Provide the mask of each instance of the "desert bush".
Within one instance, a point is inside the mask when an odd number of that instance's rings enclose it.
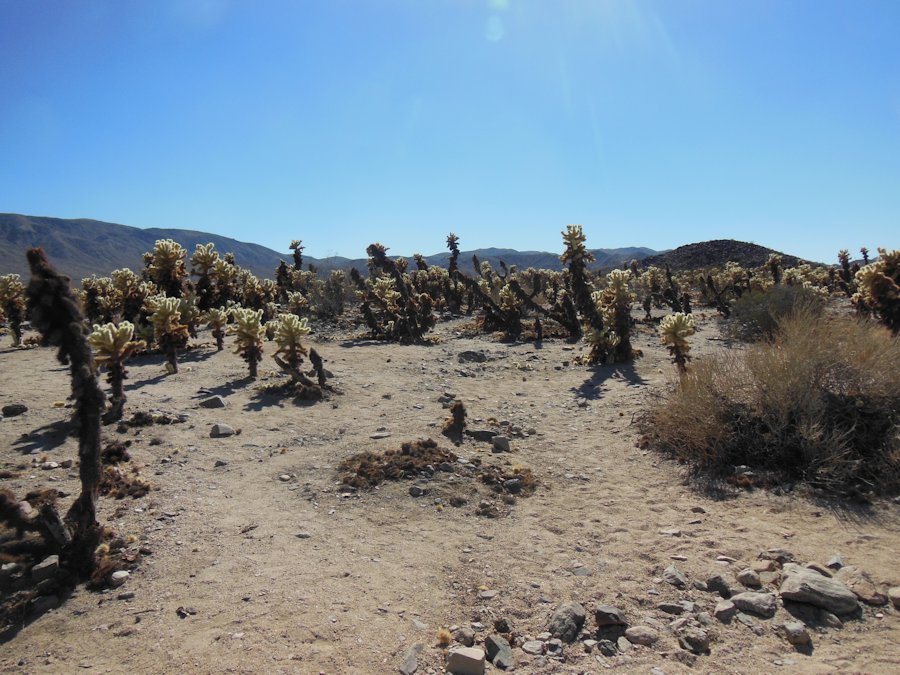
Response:
[[[725,325],[726,334],[737,339],[748,341],[771,339],[774,335],[780,321],[799,312],[816,320],[824,312],[824,301],[821,295],[813,288],[803,285],[787,285],[779,284],[770,287],[766,291],[745,293],[732,303],[730,316]]]
[[[690,464],[697,473],[721,478],[733,473],[736,466],[745,465],[783,480],[800,480],[844,494],[895,493],[900,486],[900,344],[900,339],[881,326],[847,317],[816,318],[800,312],[782,321],[774,340],[749,346],[746,350],[724,352],[695,363],[666,396],[643,415],[641,425],[649,444]]]

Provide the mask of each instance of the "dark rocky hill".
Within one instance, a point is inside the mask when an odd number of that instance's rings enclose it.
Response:
[[[663,253],[646,257],[641,261],[641,265],[663,267],[669,265],[672,270],[689,270],[723,265],[729,261],[738,263],[745,267],[756,267],[765,264],[772,253],[779,253],[783,258],[783,265],[788,268],[808,261],[769,248],[751,243],[727,239],[709,241],[685,245]]]

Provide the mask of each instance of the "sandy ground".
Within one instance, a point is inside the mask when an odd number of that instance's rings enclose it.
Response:
[[[639,434],[631,419],[675,372],[652,327],[641,326],[635,343],[645,354],[633,364],[593,368],[571,365],[583,347],[553,339],[537,347],[463,336],[459,319],[438,324],[434,346],[402,346],[353,340],[351,335],[309,336],[342,393],[313,405],[259,392],[259,384],[276,380],[269,342],[259,381],[247,380],[245,364],[229,350],[217,354],[207,333],[183,357],[179,374],[165,375],[160,356],[139,357],[131,363],[126,416],[136,411],[190,415],[183,423],[118,432],[106,426],[104,437],[132,440],[131,455],[157,489],[141,499],[101,499],[101,519],[122,535],[133,534],[151,551],[123,587],[97,594],[80,588],[59,607],[36,618],[0,648],[0,672],[206,672],[395,673],[413,644],[422,643],[418,672],[444,672],[445,652],[437,643],[438,628],[483,623],[482,641],[497,618],[507,618],[515,635],[530,639],[547,630],[550,615],[561,602],[578,601],[589,610],[585,633],[595,630],[592,608],[601,603],[620,607],[632,625],[648,625],[660,633],[659,643],[607,658],[577,642],[565,647],[562,660],[535,657],[514,646],[515,672],[735,672],[900,672],[900,621],[897,609],[869,607],[842,627],[813,630],[811,653],[797,652],[778,631],[789,615],[780,606],[775,619],[755,619],[755,627],[711,620],[711,653],[686,664],[658,602],[689,599],[711,614],[719,596],[689,587],[682,591],[660,580],[661,572],[673,562],[692,582],[719,573],[731,580],[768,548],[784,548],[799,561],[826,561],[837,553],[886,587],[900,584],[900,506],[885,501],[866,513],[825,506],[803,497],[754,491],[716,500],[691,487],[680,466],[636,446]],[[531,467],[540,483],[535,495],[518,499],[499,519],[476,515],[476,508],[491,492],[460,475],[439,472],[421,497],[409,496],[410,481],[387,484],[372,492],[354,493],[340,486],[336,466],[355,452],[398,448],[403,441],[431,437],[464,458]],[[30,410],[0,422],[0,468],[13,469],[42,456],[57,462],[76,458],[76,442],[58,430],[70,411],[53,405],[69,393],[68,373],[47,349],[4,350],[0,351],[0,403],[22,402]],[[514,427],[510,454],[492,454],[490,444],[468,439],[457,449],[439,433],[447,412],[438,400],[447,391],[465,403],[470,428],[485,428],[490,417]],[[28,470],[3,484],[18,493],[51,484],[77,495],[76,469]],[[729,347],[719,337],[717,318],[707,318],[694,340],[694,357]],[[242,433],[226,438],[210,438],[212,423],[227,422]],[[225,409],[202,409],[203,390],[225,397]],[[467,350],[484,351],[484,363],[459,363],[458,355]],[[434,503],[455,493],[468,500],[461,508]]]

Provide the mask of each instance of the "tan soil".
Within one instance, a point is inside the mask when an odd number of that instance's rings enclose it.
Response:
[[[101,519],[122,535],[134,534],[152,550],[122,588],[98,594],[79,588],[58,608],[38,617],[0,648],[2,672],[203,672],[394,673],[413,644],[424,643],[418,672],[442,672],[446,654],[437,644],[437,629],[506,617],[516,634],[532,637],[546,630],[551,613],[560,602],[578,601],[588,609],[588,626],[593,627],[593,605],[618,605],[632,624],[657,625],[661,642],[612,659],[586,652],[580,642],[565,648],[565,660],[542,665],[516,648],[516,672],[649,672],[654,666],[669,674],[691,670],[674,657],[679,647],[657,602],[690,598],[711,613],[719,596],[691,589],[680,591],[658,579],[673,561],[693,582],[718,572],[730,579],[766,549],[781,546],[802,561],[826,561],[836,552],[886,586],[900,585],[898,506],[885,501],[866,513],[830,508],[807,498],[754,491],[717,501],[688,485],[682,467],[636,446],[639,433],[631,421],[649,397],[663,390],[675,370],[652,328],[641,326],[635,342],[645,356],[631,364],[590,369],[569,364],[583,347],[556,340],[534,345],[460,336],[460,320],[439,324],[435,346],[403,346],[309,336],[343,394],[315,404],[258,392],[259,383],[276,381],[269,342],[258,383],[246,379],[246,365],[230,351],[216,353],[210,337],[201,333],[202,346],[182,356],[180,373],[166,376],[159,356],[138,357],[129,365],[127,416],[138,410],[191,415],[185,423],[118,432],[105,426],[104,437],[134,440],[129,452],[157,489],[141,499],[100,500]],[[777,630],[789,616],[782,607],[774,619],[758,619],[761,636],[742,625],[713,622],[711,654],[696,659],[696,672],[899,672],[900,620],[892,608],[865,608],[862,619],[813,634],[814,650],[808,655],[796,652]],[[509,506],[493,499],[509,513],[494,519],[475,515],[480,499],[493,498],[485,486],[439,472],[422,498],[409,496],[410,481],[390,482],[371,492],[351,493],[338,484],[337,465],[355,452],[398,448],[403,441],[430,437],[462,457],[531,467],[540,483],[536,493]],[[68,375],[49,349],[1,350],[0,403],[24,402],[29,412],[0,422],[0,469],[29,463],[28,447],[55,461],[76,458],[75,439],[53,436],[53,425],[67,420],[68,411],[53,404],[69,395]],[[468,439],[458,449],[439,433],[447,412],[436,399],[449,390],[466,404],[469,428],[485,427],[490,417],[536,433],[513,439],[511,455],[493,455],[489,444]],[[17,493],[50,484],[77,495],[77,471],[29,469],[3,484]],[[708,318],[693,341],[695,358],[728,346],[719,339],[717,319]],[[199,408],[201,387],[226,397],[222,411]],[[209,438],[213,422],[226,422],[242,432],[229,438]],[[484,364],[457,362],[459,352],[475,349],[489,355]],[[479,588],[500,591],[492,600],[479,599]],[[454,494],[469,500],[457,509],[447,503]],[[729,566],[715,562],[721,554],[739,560]],[[134,592],[133,600],[116,600],[123,591]],[[196,612],[180,619],[179,606]],[[371,439],[383,427],[391,436]],[[583,565],[591,576],[572,574]]]

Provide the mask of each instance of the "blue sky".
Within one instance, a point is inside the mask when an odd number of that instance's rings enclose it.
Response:
[[[713,238],[741,238],[815,260],[833,261],[838,249],[900,245],[900,2],[893,0],[169,0],[0,0],[0,211],[73,218],[86,217],[143,227],[175,227],[209,231],[285,251],[291,239],[302,238],[309,255],[363,257],[366,245],[379,240],[396,255],[442,251],[447,232],[458,233],[463,249],[491,246],[558,251],[566,223],[583,223],[590,247],[646,246],[661,249]]]

